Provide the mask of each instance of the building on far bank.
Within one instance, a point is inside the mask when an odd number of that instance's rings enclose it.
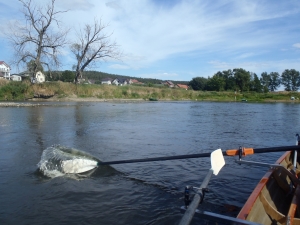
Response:
[[[44,74],[40,71],[38,71],[32,79],[31,77],[31,82],[34,83],[41,83],[45,82],[46,79]]]
[[[106,84],[111,85],[112,84],[112,80],[114,79],[109,78],[105,78],[101,80],[101,84]]]
[[[182,88],[188,90],[189,86],[188,88],[188,85],[182,84],[179,84],[175,85],[179,88]]]
[[[16,74],[12,74],[11,76],[11,80],[14,81],[22,81],[22,77]]]
[[[4,61],[0,61],[0,78],[4,78],[10,80],[10,69],[11,69],[8,64],[7,65]]]
[[[175,86],[172,81],[166,81],[164,82],[163,83],[163,84],[171,88],[173,88]]]

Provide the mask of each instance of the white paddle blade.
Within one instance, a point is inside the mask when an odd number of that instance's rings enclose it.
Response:
[[[93,160],[87,159],[71,159],[73,160],[68,160],[62,161],[62,168],[65,174],[66,173],[83,173],[93,169],[96,167],[97,167],[98,162]]]
[[[211,164],[213,172],[214,175],[218,175],[219,172],[225,164],[225,162],[222,151],[220,150],[222,149],[218,149],[214,151],[211,154]]]

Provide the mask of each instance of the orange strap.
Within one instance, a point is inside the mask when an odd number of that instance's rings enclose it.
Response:
[[[244,156],[254,154],[254,149],[252,148],[243,148],[243,150],[242,155]],[[239,150],[237,149],[234,149],[230,150],[226,150],[226,155],[228,156],[232,156],[239,155]]]

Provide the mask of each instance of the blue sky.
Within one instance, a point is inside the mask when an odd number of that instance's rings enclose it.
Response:
[[[300,71],[300,1],[296,0],[213,0],[188,0],[184,1],[158,0],[118,0],[114,1],[104,0],[57,0],[56,6],[58,10],[69,10],[59,18],[67,28],[71,28],[68,37],[71,43],[75,37],[75,31],[87,23],[93,23],[94,19],[102,19],[102,23],[109,23],[106,33],[113,32],[111,38],[119,44],[124,57],[119,61],[100,62],[90,69],[109,73],[146,78],[155,78],[165,80],[172,80],[189,81],[195,77],[212,77],[216,72],[236,68],[243,68],[260,76],[261,72],[277,72],[281,73],[286,69],[295,69]],[[13,56],[12,51],[3,33],[12,21],[18,20],[22,21],[21,4],[17,1],[0,0],[0,18],[2,22],[0,26],[0,60],[10,63]],[[75,59],[69,50],[69,46],[66,46],[61,56],[62,64],[61,70],[71,69],[75,63]],[[38,0],[40,4],[48,2],[47,0]],[[12,65],[12,71],[17,72],[16,68]]]

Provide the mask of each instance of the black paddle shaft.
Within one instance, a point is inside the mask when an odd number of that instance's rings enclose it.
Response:
[[[186,155],[170,156],[162,157],[148,158],[140,159],[122,160],[114,161],[102,162],[98,162],[98,165],[104,165],[121,164],[132,163],[145,162],[158,161],[175,160],[182,159],[197,158],[206,157],[210,157],[211,153],[201,153],[199,154],[192,154]]]
[[[123,160],[113,161],[102,162],[100,161],[99,160],[98,165],[104,165],[123,164],[134,163],[143,162],[160,161],[173,160],[186,159],[197,158],[210,157],[211,153],[201,153],[197,154],[190,154],[173,156],[159,157],[152,158],[136,159]],[[273,147],[265,148],[254,148],[254,153],[261,153],[276,152],[287,151],[296,150],[300,150],[300,146],[294,145],[292,146]],[[222,152],[224,156],[227,156],[226,151]]]
[[[292,145],[294,146],[287,146],[277,147],[261,148],[255,148],[253,149],[254,151],[254,155],[255,153],[259,153],[276,152],[289,151],[296,150],[300,150],[300,146],[296,145]]]

